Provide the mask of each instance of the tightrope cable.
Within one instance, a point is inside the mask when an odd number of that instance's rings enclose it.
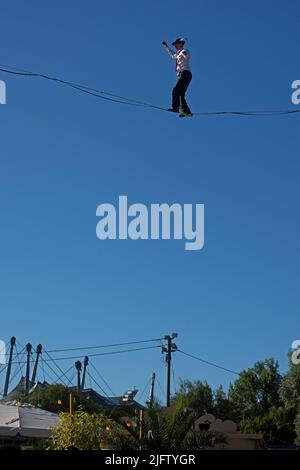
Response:
[[[153,108],[161,111],[173,113],[170,109],[150,103],[118,95],[84,85],[72,82],[42,73],[34,72],[7,65],[0,64],[0,72],[20,76],[34,77],[56,82],[60,84],[65,85],[84,93],[88,94],[97,98],[113,102],[130,106]],[[300,113],[300,109],[274,109],[272,110],[258,110],[238,111],[240,110],[223,111],[195,112],[191,114],[194,116],[222,116],[226,115],[239,116],[270,116],[295,114]]]

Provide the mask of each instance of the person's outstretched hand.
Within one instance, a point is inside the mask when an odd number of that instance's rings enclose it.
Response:
[[[167,46],[167,42],[166,41],[162,41],[162,46],[166,47]]]

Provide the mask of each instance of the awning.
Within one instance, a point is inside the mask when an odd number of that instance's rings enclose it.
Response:
[[[59,419],[58,415],[28,404],[20,404],[16,402],[10,402],[12,403],[0,404],[0,437],[13,437],[17,436],[46,438],[51,435],[51,428],[56,425]]]

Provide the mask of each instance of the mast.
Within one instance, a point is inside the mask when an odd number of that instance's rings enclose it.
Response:
[[[26,368],[25,383],[25,394],[26,396],[29,394],[30,384],[30,378],[29,380],[30,374],[30,360],[31,356],[32,346],[29,342],[26,346],[27,356]]]
[[[82,365],[80,361],[76,361],[75,363],[75,367],[77,371],[77,384],[78,392],[80,392],[81,388],[81,378],[80,376],[82,368]]]
[[[86,371],[89,361],[88,355],[84,357],[84,363],[83,361],[84,365],[83,372],[81,385],[81,389],[84,390],[85,385]]]
[[[150,394],[149,401],[149,407],[151,407],[153,406],[154,398],[154,391],[156,375],[155,372],[153,372],[151,382]]]
[[[8,362],[6,376],[4,388],[3,397],[6,397],[8,393],[8,389],[9,385],[11,371],[12,359],[13,355],[13,351],[16,341],[16,339],[13,335],[10,340],[10,347],[9,360]]]
[[[36,352],[36,358],[32,375],[31,381],[34,383],[35,383],[37,372],[38,365],[40,354],[41,356],[42,350],[42,346],[40,343],[37,347]]]

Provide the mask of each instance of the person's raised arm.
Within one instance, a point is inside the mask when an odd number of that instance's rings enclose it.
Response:
[[[169,47],[166,41],[164,41],[163,40],[162,45],[167,51],[171,57],[172,59],[176,59],[176,52]]]

